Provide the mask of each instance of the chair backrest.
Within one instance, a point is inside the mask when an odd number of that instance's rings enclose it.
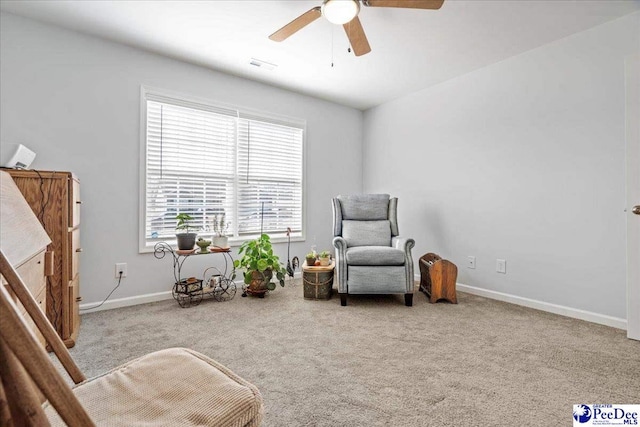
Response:
[[[348,246],[390,246],[392,237],[398,236],[397,211],[397,198],[392,198],[387,194],[359,194],[357,195],[341,195],[333,199],[334,227],[334,236],[340,236],[346,239]]]
[[[0,418],[10,417],[9,421],[3,420],[2,425],[29,426],[45,426],[50,425],[41,406],[40,392],[48,400],[68,426],[93,426],[94,424],[64,379],[52,363],[44,348],[40,344],[21,316],[15,303],[4,286],[0,285],[0,379],[1,385],[0,398],[3,393],[6,398],[6,408],[0,402]],[[71,357],[64,344],[40,309],[24,283],[6,257],[0,248],[0,272],[31,317],[75,383],[85,380],[84,376]]]

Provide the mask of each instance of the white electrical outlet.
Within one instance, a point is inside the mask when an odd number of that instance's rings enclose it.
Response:
[[[120,278],[120,272],[122,272],[122,278],[128,277],[127,276],[127,264],[125,263],[116,263],[115,266],[115,278]]]
[[[499,273],[506,274],[506,260],[502,259],[497,259],[496,262],[496,271]]]
[[[475,269],[476,267],[476,257],[474,256],[468,256],[467,263],[467,268],[471,269]]]

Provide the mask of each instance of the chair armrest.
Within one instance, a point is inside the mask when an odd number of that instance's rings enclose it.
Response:
[[[403,238],[398,236],[392,238],[391,246],[395,248],[403,250],[405,253],[405,255],[406,293],[413,293],[415,285],[414,284],[413,262],[412,257],[411,250],[415,245],[415,240],[411,238]]]
[[[392,238],[391,246],[397,249],[401,249],[406,253],[410,255],[411,251],[411,250],[415,245],[415,240],[411,238],[405,238],[398,236]]]
[[[337,252],[341,252],[342,254],[346,253],[347,245],[347,243],[345,239],[339,236],[335,237],[334,236],[333,242],[332,240],[333,245],[336,249]]]
[[[336,260],[334,280],[337,282],[338,288],[338,293],[348,293],[347,278],[347,270],[346,257],[347,243],[345,239],[339,236],[333,238],[333,245],[336,250],[335,255]]]

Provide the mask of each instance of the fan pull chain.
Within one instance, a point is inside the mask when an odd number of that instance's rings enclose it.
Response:
[[[331,30],[331,66],[333,69],[334,65],[334,34],[335,26],[332,25]]]

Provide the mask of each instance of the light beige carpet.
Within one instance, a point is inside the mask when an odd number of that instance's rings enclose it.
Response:
[[[337,296],[328,301],[304,301],[300,284],[271,292],[265,299],[239,297],[228,302],[204,301],[199,306],[182,309],[173,300],[83,315],[79,338],[71,353],[88,377],[97,375],[128,360],[155,350],[176,346],[188,347],[209,355],[259,387],[265,399],[265,426],[548,426],[571,425],[573,403],[640,403],[640,343],[628,340],[624,331],[461,293],[458,306],[447,303],[429,304],[421,292],[415,295],[413,308],[404,307],[402,296],[350,297],[348,307],[341,307]]]

